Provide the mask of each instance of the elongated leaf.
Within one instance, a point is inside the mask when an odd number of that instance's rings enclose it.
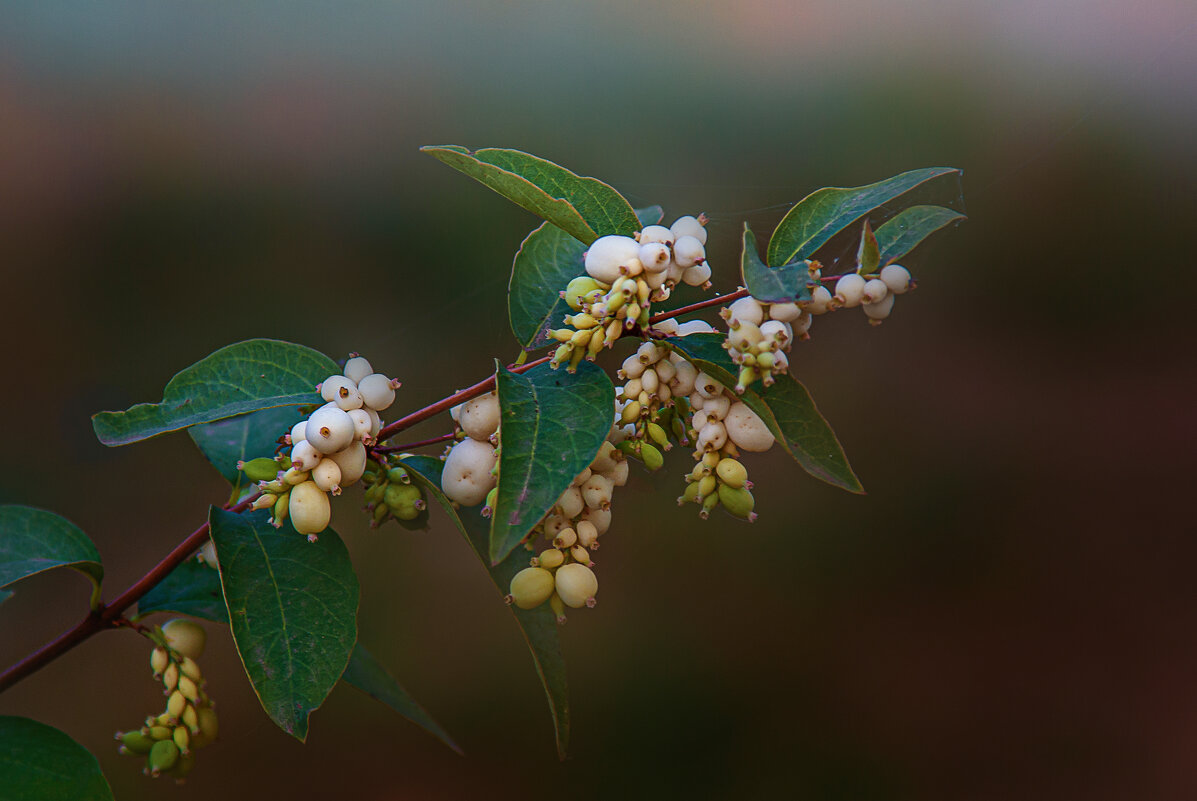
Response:
[[[421,150],[475,179],[529,211],[541,217],[586,244],[601,236],[611,234],[631,235],[640,228],[630,203],[611,187],[595,178],[579,176],[554,163],[517,150],[497,148],[485,148],[472,152],[461,146],[424,146]]]
[[[956,168],[936,167],[909,171],[877,183],[853,188],[826,188],[818,190],[797,203],[784,217],[773,232],[767,251],[766,260],[769,265],[775,266],[810,257],[833,236],[875,209],[891,203],[912,190],[934,179],[947,175],[960,173]]]
[[[788,374],[779,375],[771,388],[756,391],[760,384],[746,390],[740,399],[760,417],[786,451],[811,475],[833,485],[854,493],[863,493],[863,488],[853,472],[831,427],[819,412],[804,386]],[[709,375],[730,388],[736,384],[737,368],[722,346],[724,335],[716,333],[701,333],[667,339],[668,344]]]
[[[98,551],[85,533],[71,522],[53,512],[17,505],[0,505],[0,587],[32,575],[59,567],[71,567],[87,576],[97,591],[104,573]]]
[[[862,236],[857,255],[857,261],[859,272],[863,274],[874,273],[878,268],[880,260],[880,254],[878,241],[867,218],[863,225]]]
[[[927,237],[945,226],[966,219],[965,215],[948,208],[930,205],[920,205],[906,209],[888,221],[877,230],[876,235],[880,250],[880,264],[885,265],[904,257]]]
[[[405,718],[423,728],[457,753],[462,754],[461,749],[440,725],[412,698],[398,681],[360,643],[355,646],[342,680],[389,707]]]
[[[235,468],[238,461],[274,455],[278,437],[287,432],[303,417],[296,406],[267,409],[188,428],[188,433],[208,460],[226,480],[236,487],[248,484],[248,480]]]
[[[284,730],[303,742],[307,738],[309,714],[320,706],[344,672],[356,641],[359,585],[344,544],[331,528],[321,533],[316,543],[310,543],[288,524],[277,530],[269,524],[267,511],[239,515],[211,507],[209,519],[217,551],[221,580],[234,642],[250,680],[267,714]]]
[[[561,649],[555,616],[547,603],[531,610],[523,610],[513,605],[509,606],[524,636],[532,655],[537,672],[545,691],[554,725],[558,757],[565,760],[570,736],[570,714],[565,664]],[[429,456],[417,455],[404,458],[401,462],[437,501],[468,542],[488,572],[502,596],[506,596],[513,576],[528,565],[527,552],[521,549],[514,552],[498,565],[492,567],[489,557],[489,525],[476,509],[456,509],[440,490],[443,462]]]
[[[314,386],[331,374],[339,371],[336,364],[321,353],[300,345],[275,340],[255,339],[224,347],[175,375],[167,385],[160,403],[138,404],[123,412],[101,412],[93,416],[93,427],[100,441],[108,446],[124,445],[164,433],[269,408],[323,403]]]
[[[755,236],[746,222],[743,231],[741,268],[745,286],[753,297],[760,301],[770,303],[787,303],[810,299],[813,285],[810,279],[810,261],[800,260],[776,267],[770,267],[760,260]]]
[[[515,257],[509,286],[508,305],[511,328],[521,346],[527,350],[536,349],[550,342],[546,334],[549,328],[561,326],[564,315],[574,313],[559,294],[571,280],[585,273],[583,255],[588,246],[550,223],[545,222],[526,237]],[[635,211],[641,226],[659,223],[664,214],[660,206],[654,206]]]
[[[501,450],[497,500],[492,520],[489,551],[492,564],[498,564],[513,550],[549,510],[572,481],[593,460],[613,423],[614,386],[606,373],[591,362],[582,361],[575,374],[541,365],[521,375],[498,366],[497,387],[501,413]]]
[[[0,716],[0,801],[113,801],[112,792],[100,769],[98,762],[90,752],[63,732],[55,728],[24,717]]]
[[[193,558],[182,563],[138,601],[138,612],[143,615],[152,612],[174,612],[226,624],[229,620],[221,586],[220,575],[217,569],[206,565]]]

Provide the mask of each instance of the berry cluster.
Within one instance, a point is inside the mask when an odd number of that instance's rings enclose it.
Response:
[[[549,331],[550,337],[560,343],[550,363],[555,368],[565,363],[572,372],[583,359],[594,360],[603,347],[611,347],[624,331],[637,327],[647,331],[651,304],[668,298],[678,282],[709,288],[711,271],[704,249],[707,236],[704,217],[685,216],[676,220],[670,228],[658,225],[647,226],[633,237],[610,235],[597,238],[583,256],[586,274],[571,281],[561,295],[576,313],[563,318],[568,327]]]
[[[724,344],[732,359],[740,368],[735,393],[740,394],[758,378],[767,387],[774,383],[774,376],[788,372],[789,363],[787,355],[796,336],[807,339],[812,319],[811,313],[804,311],[796,303],[764,304],[749,296],[738,299],[719,313],[727,323],[729,332]]]
[[[497,394],[492,391],[451,409],[451,415],[465,436],[448,451],[442,473],[441,481],[442,491],[452,501],[465,507],[476,506],[488,498],[497,485],[498,453],[496,447],[499,432],[500,408]]]
[[[903,294],[914,287],[909,271],[897,264],[889,264],[874,276],[867,276],[856,273],[850,273],[838,278],[833,299],[834,308],[850,308],[860,305],[872,325],[879,325],[891,313],[896,295]]]
[[[163,625],[159,636],[154,638],[161,643],[151,652],[151,666],[155,680],[161,680],[167,700],[166,710],[160,714],[148,716],[142,728],[114,734],[121,743],[120,754],[146,756],[145,774],[155,778],[164,773],[172,774],[180,784],[195,765],[194,749],[207,745],[217,738],[218,720],[211,700],[205,692],[205,683],[196,660],[202,653],[207,640],[204,629],[192,621],[176,618]]]
[[[372,514],[371,527],[377,527],[393,516],[401,524],[410,524],[418,520],[427,509],[427,503],[420,487],[413,482],[409,474],[402,466],[388,467],[385,461],[380,464],[379,469],[368,468],[364,474],[366,510]]]
[[[367,457],[366,445],[371,445],[381,428],[379,413],[392,405],[400,382],[375,372],[366,359],[355,355],[346,362],[343,375],[333,375],[316,387],[326,404],[313,412],[309,418],[296,424],[284,439],[291,446],[290,465],[270,480],[262,480],[259,485],[262,494],[253,505],[253,510],[272,509],[274,526],[278,527],[289,517],[295,530],[313,541],[329,524],[331,513],[329,494],[339,495],[344,487],[357,482],[365,473]]]
[[[688,400],[692,411],[689,433],[696,441],[696,467],[686,477],[688,484],[678,503],[692,502],[702,506],[701,517],[705,519],[714,508],[721,505],[731,514],[751,521],[755,520],[754,501],[744,466],[737,459],[740,451],[763,452],[772,447],[775,439],[761,418],[719,382],[699,371],[691,386],[692,390]]]
[[[594,607],[598,586],[589,552],[599,549],[599,537],[609,529],[611,521],[611,501],[614,488],[626,485],[630,467],[622,452],[609,439],[604,441],[592,463],[575,478],[550,511],[530,533],[526,546],[531,551],[538,536],[542,535],[552,544],[531,560],[531,566],[517,573],[511,581],[508,601],[523,609],[532,609],[548,601],[560,622],[565,622],[565,608]]]

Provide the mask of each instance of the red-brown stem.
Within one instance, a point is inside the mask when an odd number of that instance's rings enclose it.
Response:
[[[378,453],[387,453],[398,452],[415,449],[448,441],[455,439],[455,434],[452,432],[417,442],[394,446],[385,446],[372,449]]]
[[[692,304],[687,306],[653,315],[649,320],[650,325],[665,320],[710,307],[720,305],[745,297],[749,294],[747,289],[742,289],[735,292]]]
[[[489,392],[495,385],[495,378],[493,375],[440,401],[408,415],[386,426],[379,432],[378,439],[381,442],[408,428],[451,408],[456,405]],[[522,373],[550,360],[550,355],[521,365],[508,367],[514,372]]]
[[[122,616],[125,611],[165,578],[173,570],[199,548],[208,537],[209,525],[204,523],[176,547],[145,575],[110,603],[101,605],[71,629],[9,668],[0,675],[0,692],[4,691],[22,679],[38,670],[100,631],[121,626]],[[249,498],[232,507],[229,511],[242,512],[251,505],[253,498]]]

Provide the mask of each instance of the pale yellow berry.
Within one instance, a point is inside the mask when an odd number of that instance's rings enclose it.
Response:
[[[573,563],[560,567],[554,576],[556,592],[567,607],[578,608],[585,606],[593,606],[598,588],[597,578],[590,568],[580,563]]]

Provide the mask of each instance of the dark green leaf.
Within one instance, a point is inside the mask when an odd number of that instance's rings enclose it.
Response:
[[[475,179],[529,211],[541,217],[586,244],[603,235],[616,234],[631,236],[639,227],[636,216],[628,201],[608,185],[594,178],[579,176],[556,164],[517,150],[497,148],[485,148],[472,152],[461,146],[426,146],[420,149]]]
[[[226,346],[177,374],[166,385],[161,403],[138,404],[123,412],[100,412],[93,416],[93,426],[99,440],[109,446],[124,445],[164,433],[268,408],[322,403],[320,396],[314,392],[315,385],[339,370],[336,364],[321,353],[300,345],[275,340],[257,339]]]
[[[152,612],[174,612],[226,624],[230,621],[222,592],[220,576],[216,568],[210,567],[193,558],[179,565],[162,581],[138,601],[138,614],[143,615]]]
[[[853,188],[826,188],[818,190],[797,203],[784,217],[774,231],[768,246],[766,260],[769,265],[775,266],[810,257],[834,235],[879,207],[891,203],[903,195],[933,179],[960,172],[953,168],[936,167],[910,171],[877,183]]]
[[[239,460],[248,461],[254,458],[274,455],[278,437],[288,432],[303,417],[297,407],[279,407],[259,411],[189,428],[188,432],[210,463],[235,487],[248,484],[248,480],[237,470],[236,465]]]
[[[0,505],[0,587],[29,576],[58,567],[70,567],[86,575],[91,581],[94,587],[98,588],[104,573],[99,554],[94,545],[84,532],[65,518],[48,511],[17,505]]]
[[[876,234],[880,250],[880,264],[884,265],[902,258],[933,233],[950,224],[966,219],[965,215],[948,208],[929,205],[920,205],[906,209],[888,221],[878,229]]]
[[[24,717],[2,716],[0,720],[0,801],[113,801],[113,795],[94,756],[65,733],[55,728]]]
[[[811,475],[833,485],[855,493],[864,492],[859,481],[852,471],[834,433],[827,422],[818,411],[804,386],[788,374],[781,374],[770,388],[757,391],[759,383],[745,391],[740,399],[761,418],[785,450]],[[665,341],[701,370],[730,388],[736,384],[738,370],[722,344],[725,335],[715,333],[700,333],[682,337],[673,337]]]
[[[523,610],[513,605],[509,605],[530,649],[538,675],[544,688],[553,720],[559,759],[565,759],[570,733],[570,715],[565,665],[561,650],[555,616],[547,603],[531,610]],[[456,509],[440,490],[443,461],[427,456],[417,455],[404,458],[402,462],[440,504],[468,542],[490,575],[501,595],[506,597],[513,575],[529,565],[527,551],[519,548],[497,566],[492,566],[489,557],[489,525],[476,509]]]
[[[460,755],[461,750],[445,731],[407,692],[397,680],[359,643],[355,647],[342,679],[347,683],[391,708],[405,718],[423,728]]]
[[[756,240],[747,223],[745,223],[742,241],[742,255],[741,266],[745,286],[753,297],[762,302],[771,303],[788,303],[811,298],[810,261],[802,260],[776,267],[769,267],[759,259]]]
[[[277,530],[268,523],[268,511],[240,515],[212,507],[209,518],[218,556],[222,584],[234,641],[250,681],[267,714],[284,730],[303,742],[307,736],[309,714],[319,707],[344,672],[357,638],[356,616],[359,600],[359,586],[347,550],[338,535],[330,528],[321,533],[317,542],[311,543],[287,524]]]
[[[560,327],[564,315],[574,313],[559,295],[571,279],[585,274],[583,255],[588,246],[546,221],[526,237],[515,257],[509,287],[508,302],[510,325],[522,348],[532,350],[549,343],[546,332],[550,327]],[[664,213],[660,206],[655,206],[635,211],[642,226],[659,223]]]
[[[614,387],[606,373],[591,362],[583,361],[575,374],[543,364],[519,375],[499,366],[496,386],[501,410],[501,442],[498,490],[490,537],[491,564],[498,564],[513,550],[550,509],[572,481],[593,459],[613,424]]]
[[[878,241],[867,218],[863,226],[861,242],[857,254],[857,262],[860,274],[869,274],[875,272],[878,268],[880,260],[880,255]]]

